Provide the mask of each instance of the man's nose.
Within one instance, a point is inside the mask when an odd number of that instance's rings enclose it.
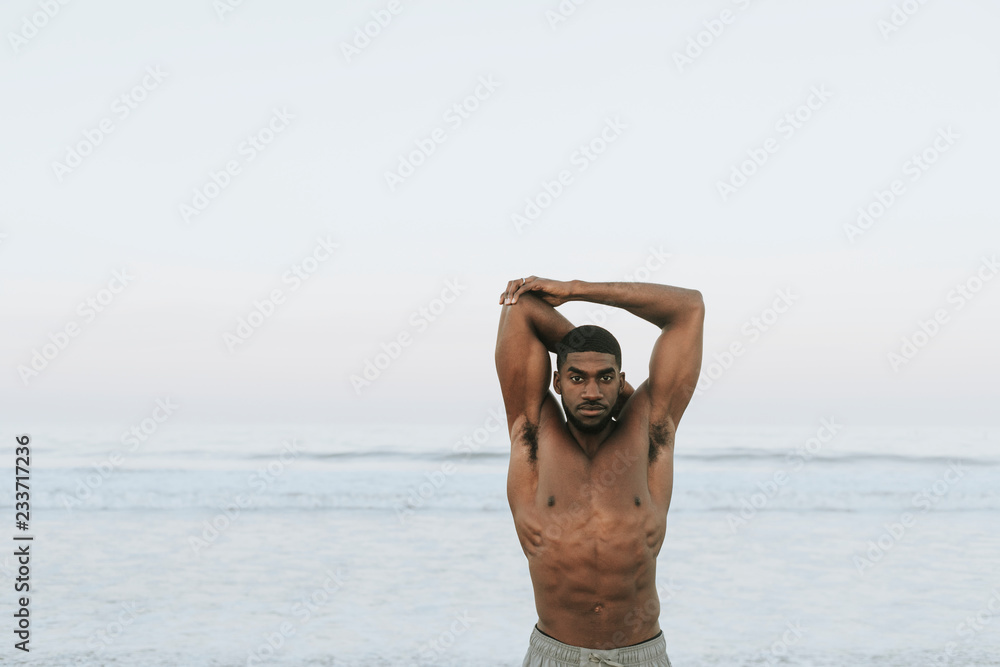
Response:
[[[598,383],[593,380],[586,382],[582,397],[585,399],[589,399],[593,400],[600,399],[602,395],[599,390]]]

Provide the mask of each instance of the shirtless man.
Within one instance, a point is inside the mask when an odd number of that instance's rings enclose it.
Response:
[[[699,291],[650,283],[615,283],[561,282],[532,276],[511,281],[500,297],[501,312],[495,358],[512,444],[507,491],[516,531],[529,566],[538,616],[523,667],[548,667],[589,664],[670,667],[658,619],[660,608],[655,582],[656,558],[663,543],[672,488],[674,434],[695,387],[701,367],[704,305]],[[662,329],[650,356],[649,378],[633,390],[621,369],[621,349],[612,335],[598,326],[575,327],[554,308],[573,299],[623,308]],[[558,355],[552,382],[564,410],[549,389],[550,351]]]

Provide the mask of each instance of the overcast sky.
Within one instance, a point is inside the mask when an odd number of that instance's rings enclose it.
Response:
[[[533,274],[563,280],[649,280],[701,290],[707,306],[703,386],[684,419],[694,425],[754,423],[813,424],[822,416],[872,424],[996,424],[1000,287],[997,181],[1000,46],[995,35],[1000,9],[995,2],[789,1],[633,2],[291,2],[187,0],[169,3],[11,1],[1,11],[0,184],[0,419],[7,423],[133,422],[150,411],[158,397],[171,397],[190,421],[477,422],[501,400],[493,364],[499,294],[509,279]],[[627,378],[642,381],[656,329],[624,312],[575,303],[564,307],[573,322],[604,324],[622,340]]]

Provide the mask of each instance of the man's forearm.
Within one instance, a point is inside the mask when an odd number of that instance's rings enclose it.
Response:
[[[569,299],[602,304],[627,310],[661,328],[669,324],[678,317],[704,307],[701,293],[696,290],[652,283],[626,282],[615,282],[595,283],[578,280],[570,282],[571,292]]]
[[[507,317],[524,317],[539,339],[550,352],[555,352],[556,345],[573,327],[572,323],[552,306],[536,296],[531,294],[526,294],[521,296],[516,305],[504,305],[501,320],[501,330]]]

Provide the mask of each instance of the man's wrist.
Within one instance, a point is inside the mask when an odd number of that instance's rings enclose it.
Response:
[[[618,301],[620,297],[620,291],[617,284],[608,282],[590,282],[582,280],[571,281],[571,295],[570,300],[581,301],[617,307],[622,307]]]
[[[571,280],[569,283],[569,294],[568,301],[573,301],[584,300],[588,283],[582,280]]]

